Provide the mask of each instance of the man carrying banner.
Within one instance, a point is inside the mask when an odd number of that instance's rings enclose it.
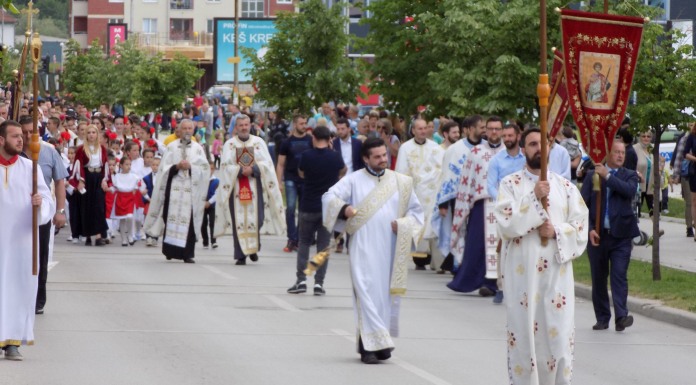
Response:
[[[234,237],[234,256],[237,265],[246,265],[247,256],[252,261],[257,261],[260,248],[260,232],[262,227],[269,234],[283,234],[285,230],[285,217],[282,198],[272,159],[265,143],[262,139],[250,134],[251,126],[249,116],[241,115],[236,118],[234,130],[235,136],[227,141],[223,147],[219,177],[220,183],[216,193],[216,215],[215,224],[216,238],[221,237],[230,226]]]

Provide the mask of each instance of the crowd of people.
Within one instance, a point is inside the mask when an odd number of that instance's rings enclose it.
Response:
[[[258,261],[263,233],[287,236],[284,252],[297,254],[297,270],[289,294],[307,293],[309,249],[349,254],[357,322],[356,337],[362,362],[372,364],[389,358],[398,330],[398,312],[409,268],[453,275],[448,287],[456,292],[475,292],[507,306],[509,371],[512,383],[570,383],[574,329],[574,289],[571,262],[587,249],[592,272],[595,330],[607,330],[611,317],[606,279],[611,276],[615,330],[622,331],[634,324],[626,306],[628,284],[626,277],[634,237],[638,234],[636,206],[645,202],[652,215],[654,200],[651,179],[650,133],[644,133],[634,145],[627,122],[621,128],[604,165],[586,160],[572,127],[563,127],[556,138],[548,137],[548,179],[540,180],[542,137],[538,128],[520,121],[475,115],[461,119],[413,117],[407,122],[395,114],[374,110],[361,117],[357,106],[323,104],[314,114],[296,114],[287,121],[273,112],[252,114],[247,108],[198,97],[172,116],[123,114],[119,107],[103,105],[91,112],[82,104],[48,99],[38,101],[42,145],[38,161],[42,175],[39,194],[18,202],[3,192],[0,196],[0,210],[15,210],[21,217],[35,205],[41,208],[39,275],[33,282],[22,263],[0,268],[0,314],[5,321],[0,327],[0,343],[7,359],[22,359],[18,347],[33,340],[33,314],[42,314],[46,303],[47,266],[52,244],[68,221],[67,241],[102,248],[119,238],[121,246],[161,247],[165,257],[195,264],[195,246],[217,249],[219,236],[231,233],[234,240],[233,254],[236,266]],[[10,119],[8,105],[0,103],[0,168],[4,173],[5,189],[26,189],[28,182],[9,179],[30,171],[28,147],[33,121],[28,112],[34,103],[27,98],[17,123]],[[687,205],[687,236],[694,237],[693,220],[696,214],[696,125],[690,131],[678,140],[669,175],[662,162],[663,187],[680,183]],[[316,270],[312,294],[325,296],[326,261]],[[33,286],[30,308],[25,291],[9,289]],[[591,190],[595,174],[601,181],[600,195]],[[0,261],[13,259],[5,247],[0,253]],[[659,210],[669,210],[663,198]]]

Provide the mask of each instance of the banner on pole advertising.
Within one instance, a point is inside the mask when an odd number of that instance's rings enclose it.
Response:
[[[555,138],[561,128],[569,110],[568,95],[566,84],[563,53],[559,50],[555,50],[553,64],[552,68],[551,83],[552,90],[549,103],[548,120],[547,124],[551,138]]]
[[[238,62],[238,82],[252,82],[251,78],[245,73],[245,69],[251,68],[252,64],[239,49],[237,58],[234,54],[235,48],[235,18],[214,18],[214,44],[213,49],[215,77],[217,83],[234,83],[234,64]],[[267,44],[276,33],[274,19],[239,19],[239,47],[255,48],[258,58],[265,56]]]
[[[107,26],[107,31],[108,35],[107,42],[107,51],[109,54],[109,56],[113,56],[117,54],[115,47],[120,43],[127,40],[127,24],[121,23],[109,23]]]
[[[625,114],[642,37],[643,28],[645,20],[641,18],[567,10],[561,10],[562,37],[565,59],[565,74],[570,108],[581,135],[584,147],[592,160],[596,162],[604,161],[618,129]]]

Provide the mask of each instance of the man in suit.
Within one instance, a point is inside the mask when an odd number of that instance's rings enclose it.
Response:
[[[593,330],[603,330],[608,328],[611,315],[607,286],[607,277],[611,274],[611,285],[615,316],[615,331],[622,331],[633,324],[633,318],[629,313],[626,305],[628,293],[627,273],[632,249],[632,239],[640,234],[632,202],[638,188],[638,176],[636,172],[622,167],[625,159],[625,146],[621,140],[614,140],[605,164],[595,164],[595,170],[588,172],[584,180],[581,193],[590,211],[589,243],[588,248],[592,280],[592,299],[597,323],[593,326]],[[593,190],[592,178],[595,172],[601,177],[600,227],[596,229],[597,195]]]
[[[339,152],[341,155],[347,168],[347,175],[364,167],[363,161],[360,155],[362,142],[351,137],[352,131],[350,128],[350,124],[346,118],[338,118],[336,121],[336,129],[337,136],[333,141],[332,146],[334,150]]]
[[[338,118],[335,123],[337,136],[333,141],[332,145],[333,149],[341,154],[342,157],[347,170],[346,175],[364,168],[364,164],[361,155],[362,142],[361,141],[351,137],[352,133],[349,121],[345,118]],[[344,239],[342,238],[337,246],[336,251],[338,253],[342,253],[344,245]],[[334,235],[339,236],[336,232]]]

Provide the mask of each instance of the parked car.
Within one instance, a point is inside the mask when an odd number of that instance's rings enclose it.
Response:
[[[212,98],[217,97],[221,99],[224,97],[224,99],[231,100],[233,92],[233,88],[229,86],[216,85],[211,87],[205,92],[204,96],[209,99]]]

